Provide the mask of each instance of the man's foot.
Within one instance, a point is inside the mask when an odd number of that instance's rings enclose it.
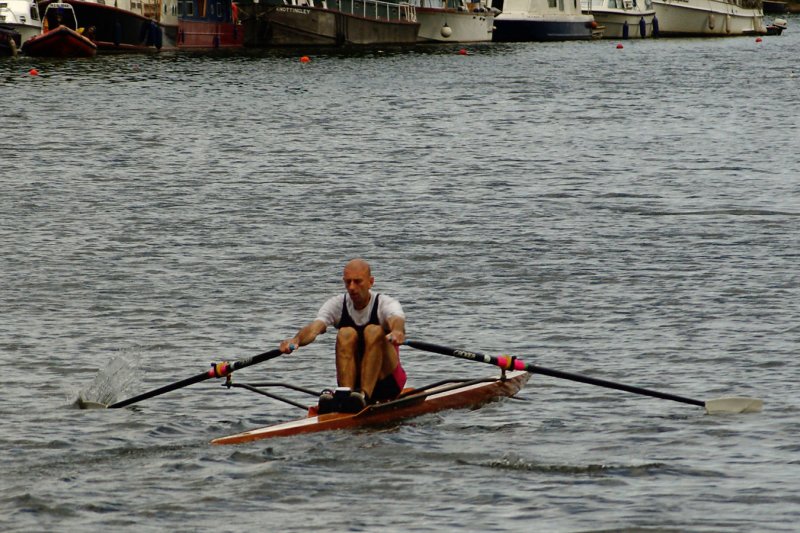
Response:
[[[341,406],[341,411],[348,413],[355,413],[359,412],[365,408],[367,404],[367,400],[365,394],[362,392],[356,391],[352,391],[349,396],[343,399]]]

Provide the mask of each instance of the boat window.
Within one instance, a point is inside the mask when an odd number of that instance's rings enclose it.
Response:
[[[38,8],[36,4],[32,4],[31,7],[30,15],[32,20],[36,20],[36,21],[40,20],[40,18]]]
[[[612,9],[616,9],[620,7],[617,4],[617,0],[608,0],[608,8]]]
[[[557,0],[548,0],[548,7],[553,8],[557,7]]]
[[[564,11],[564,0],[558,0],[558,7],[560,11]]]

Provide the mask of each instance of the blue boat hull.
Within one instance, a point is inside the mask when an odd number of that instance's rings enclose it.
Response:
[[[558,41],[579,40],[592,40],[592,32],[591,21],[582,20],[568,21],[509,19],[502,20],[502,16],[495,19],[495,29],[491,39],[496,42]]]

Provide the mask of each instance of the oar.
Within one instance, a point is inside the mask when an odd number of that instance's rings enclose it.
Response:
[[[763,403],[762,399],[743,397],[727,397],[703,401],[643,388],[542,367],[534,364],[529,364],[513,356],[501,356],[495,357],[476,352],[471,352],[423,342],[407,340],[405,344],[416,349],[427,351],[490,364],[509,370],[521,370],[604,387],[703,407],[708,414],[729,413],[744,413],[761,411]]]
[[[258,355],[231,363],[227,362],[215,363],[211,363],[211,369],[202,373],[175,383],[161,387],[128,399],[117,402],[108,406],[108,408],[120,408],[156,396],[178,389],[212,378],[219,378],[224,377],[239,369],[266,361],[273,358],[280,356],[282,352],[278,349],[274,349]]]

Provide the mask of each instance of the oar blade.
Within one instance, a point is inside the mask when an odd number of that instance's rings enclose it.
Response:
[[[763,401],[757,398],[743,397],[725,397],[721,398],[713,399],[705,401],[705,409],[708,414],[727,414],[752,413],[761,412],[763,405]]]
[[[103,403],[86,400],[79,396],[75,403],[75,405],[80,409],[105,409],[109,406]]]

